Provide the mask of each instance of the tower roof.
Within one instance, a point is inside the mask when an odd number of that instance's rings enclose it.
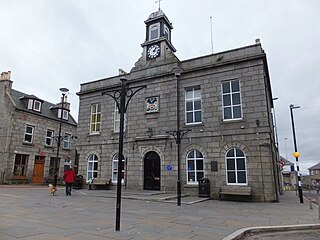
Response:
[[[164,18],[172,30],[173,27],[172,24],[162,10],[161,9],[156,12],[151,13],[148,18],[145,22],[146,24],[157,20],[161,18]]]

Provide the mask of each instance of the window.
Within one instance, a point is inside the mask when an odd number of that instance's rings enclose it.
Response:
[[[224,82],[222,84],[222,88],[223,108],[223,118],[224,120],[235,119],[241,119],[242,117],[241,97],[240,94],[240,85],[239,80],[232,80],[234,81],[230,81]]]
[[[57,172],[58,174],[59,170],[60,162],[60,158],[55,157],[51,157],[50,159],[49,168],[49,176],[53,177],[55,172]]]
[[[120,126],[120,116],[117,106],[116,102],[115,104],[114,117],[114,132],[119,132]],[[126,113],[124,116],[124,130],[125,132],[126,122]]]
[[[187,183],[195,184],[198,183],[198,180],[204,177],[204,167],[203,156],[201,152],[197,150],[191,150],[187,155],[187,160],[186,158],[187,164]]]
[[[169,40],[170,42],[170,32],[168,27],[166,26],[168,25],[164,25],[164,34],[165,38]]]
[[[100,103],[96,103],[91,105],[91,112],[90,129],[90,133],[98,133],[100,132],[101,120],[101,107]]]
[[[66,133],[64,136],[63,141],[63,148],[66,149],[70,149],[70,143],[71,135]]]
[[[115,155],[114,156],[112,162],[112,182],[117,183],[118,173],[118,154],[117,154]],[[125,171],[124,168],[125,160],[123,156],[122,163],[122,184],[124,181],[124,175]]]
[[[28,155],[18,154],[15,155],[15,160],[13,173],[14,177],[25,177],[27,172],[28,159]]]
[[[245,185],[247,184],[246,169],[246,159],[244,154],[241,150],[236,148],[232,148],[227,152],[226,157],[226,166],[227,184],[232,184]]]
[[[64,109],[63,112],[62,119],[67,120],[68,120],[69,114],[69,112],[68,111]],[[61,116],[61,109],[58,109],[58,117],[60,120]]]
[[[25,131],[25,133],[24,142],[31,143],[33,142],[34,126],[28,125],[27,124]]]
[[[200,123],[202,122],[202,118],[201,99],[201,90],[199,89],[194,88],[192,89],[186,90],[185,97],[185,106],[186,112],[185,110],[186,118],[186,122],[187,124]]]
[[[159,33],[160,27],[160,23],[155,23],[157,24],[150,25],[149,32],[149,40],[158,39],[160,34]]]
[[[41,110],[41,102],[36,100],[30,99],[29,98],[28,105],[28,109],[40,112]]]
[[[87,181],[92,180],[93,180],[93,179],[98,177],[98,157],[96,155],[92,154],[93,155],[90,155],[88,159],[87,174]]]
[[[45,142],[46,146],[52,146],[53,144],[54,131],[53,130],[49,130],[48,128],[46,135],[46,139]]]

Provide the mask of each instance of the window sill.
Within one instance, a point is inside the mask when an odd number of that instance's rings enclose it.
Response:
[[[102,134],[99,132],[92,132],[94,133],[90,133],[88,134],[89,138],[91,136],[99,136]]]
[[[22,144],[25,145],[33,146],[34,144],[31,142],[27,142],[23,141]]]
[[[192,126],[202,126],[205,124],[202,122],[198,122],[194,123],[185,123],[185,126],[191,127]]]
[[[241,122],[245,122],[245,119],[241,118],[242,119],[238,118],[236,119],[222,119],[221,122],[222,124],[235,123]]]

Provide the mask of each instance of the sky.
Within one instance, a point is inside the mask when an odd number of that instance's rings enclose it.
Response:
[[[320,0],[161,0],[161,8],[173,24],[172,43],[177,50],[176,54],[180,61],[211,54],[233,49],[253,44],[258,37],[267,56],[273,96],[278,99],[274,101],[276,125],[280,154],[295,164],[293,138],[289,105],[293,104],[301,107],[293,110],[300,170],[303,175],[308,173],[308,168],[320,162],[318,151],[320,147],[320,90],[320,57],[318,47],[320,36]],[[33,95],[53,103],[59,103],[61,95],[59,88],[69,88],[68,100],[71,104],[71,113],[77,120],[78,114],[78,92],[82,83],[117,75],[120,68],[129,72],[141,55],[142,51],[141,45],[145,40],[145,21],[151,13],[158,10],[159,4],[151,0],[0,0],[0,72],[10,71],[14,89]]]

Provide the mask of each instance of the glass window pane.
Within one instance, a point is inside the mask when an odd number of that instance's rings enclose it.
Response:
[[[203,161],[201,160],[197,160],[196,163],[196,169],[199,170],[203,170]]]
[[[236,149],[236,156],[239,157],[244,157],[244,153],[239,149]]]
[[[233,108],[234,112],[234,118],[241,118],[241,107],[239,106],[237,106]]]
[[[101,112],[101,104],[99,104],[101,103],[97,104],[97,112]]]
[[[240,93],[234,93],[236,94],[232,94],[232,101],[233,105],[237,105],[240,104]]]
[[[97,178],[97,172],[93,172],[93,177],[96,178]]]
[[[191,182],[195,182],[195,173],[193,172],[189,172],[188,175],[188,181]]]
[[[193,90],[187,90],[186,93],[186,99],[192,99],[193,97]]]
[[[201,100],[196,100],[198,101],[194,101],[194,109],[197,110],[201,109]]]
[[[193,102],[189,101],[187,102],[186,103],[186,110],[188,111],[192,111],[193,109]]]
[[[193,121],[193,113],[187,113],[187,123],[192,123]]]
[[[234,149],[230,149],[227,154],[227,157],[234,157]]]
[[[98,162],[94,162],[94,170],[98,170]]]
[[[89,162],[88,165],[88,170],[93,170],[93,167],[92,169],[93,165],[93,162]]]
[[[236,92],[240,90],[239,85],[239,81],[237,80],[235,81],[231,81],[232,91],[232,92]]]
[[[188,160],[188,171],[192,171],[195,170],[194,161],[192,160]]]
[[[198,89],[194,91],[194,98],[201,98],[201,91],[202,90]]]
[[[229,94],[227,95],[223,95],[223,105],[226,106],[230,106],[231,104],[231,99]]]
[[[204,173],[202,172],[197,172],[197,180],[198,182],[200,178],[201,179],[204,177]]]
[[[235,172],[228,172],[227,175],[228,183],[236,183],[236,177]]]
[[[245,161],[242,157],[241,159],[237,159],[237,170],[245,170]]]
[[[188,157],[189,158],[194,158],[194,151],[193,150],[189,152]]]
[[[229,93],[230,91],[230,86],[229,82],[226,82],[222,83],[223,94],[224,93]]]
[[[200,151],[196,151],[196,158],[203,158],[203,156],[201,152]]]
[[[239,183],[246,183],[246,176],[245,171],[239,171],[241,172],[237,172],[238,182]]]
[[[232,117],[231,111],[231,107],[227,107],[225,108],[224,109],[224,119],[231,119]]]
[[[232,159],[228,159],[227,162],[227,170],[235,170],[235,161]]]
[[[195,122],[201,122],[201,111],[197,111],[196,113],[195,111]]]

